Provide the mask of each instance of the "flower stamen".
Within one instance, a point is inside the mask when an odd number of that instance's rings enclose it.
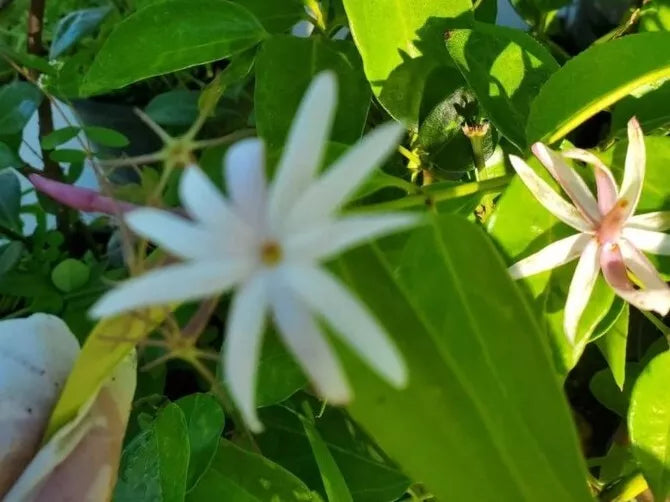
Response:
[[[282,256],[282,250],[280,245],[275,241],[267,241],[262,244],[260,253],[261,257],[261,261],[268,266],[274,266],[278,264],[281,260]]]

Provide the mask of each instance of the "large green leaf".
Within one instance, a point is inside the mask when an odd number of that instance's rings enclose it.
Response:
[[[228,57],[255,45],[267,35],[264,28],[250,12],[237,4],[223,0],[169,0],[153,4],[131,15],[118,24],[98,53],[82,84],[81,91],[85,95],[97,94],[122,87],[140,80]]]
[[[615,381],[619,389],[623,389],[625,378],[626,356],[626,350],[629,327],[630,309],[628,304],[625,304],[623,311],[610,329],[601,337],[596,340],[596,344],[602,353],[609,366]]]
[[[618,102],[613,109],[610,136],[617,138],[626,138],[627,122],[635,115],[646,134],[657,132],[665,134],[670,127],[670,81],[666,81],[657,88],[653,88],[640,95],[630,95]]]
[[[285,32],[299,21],[305,17],[304,1],[300,0],[232,0],[243,6],[253,13],[263,25],[268,32],[273,33]]]
[[[370,94],[366,85],[360,59],[353,44],[347,41],[333,41],[316,38],[300,38],[282,35],[273,37],[263,44],[256,61],[256,80],[255,97],[257,126],[260,134],[266,141],[271,150],[280,149],[283,145],[296,111],[305,91],[315,75],[325,70],[332,70],[337,76],[339,86],[337,111],[331,135],[331,140],[348,144],[355,142],[361,135],[367,114],[370,100]]]
[[[409,60],[429,54],[437,56],[437,60],[444,60],[439,56],[444,54],[443,46],[444,18],[459,18],[468,23],[472,18],[472,2],[468,0],[433,1],[429,0],[344,0],[344,4],[354,39],[363,59],[365,72],[375,94],[379,96],[385,82],[394,71]],[[405,90],[409,95],[416,92],[409,84]]]
[[[410,483],[407,478],[379,447],[343,410],[328,407],[314,420],[314,425],[340,470],[352,496],[356,502],[377,502],[381,500],[395,500],[405,492]],[[301,479],[314,490],[325,493],[317,464],[303,426],[296,413],[282,407],[277,406],[260,410],[260,415],[266,431],[256,439],[264,455],[286,468]],[[290,402],[299,403],[304,399],[304,395],[298,395]],[[311,400],[313,408],[319,405],[315,400]]]
[[[0,172],[0,230],[2,227],[15,231],[20,231],[21,225],[19,216],[21,203],[21,189],[19,180],[16,174],[11,169],[5,169]]]
[[[114,494],[114,502],[146,500],[165,502],[178,502],[184,500],[189,458],[189,441],[188,428],[184,415],[179,406],[171,403],[161,410],[155,420],[148,428],[133,439],[125,448],[122,455],[119,477]]]
[[[310,491],[300,480],[284,469],[258,454],[246,451],[227,440],[221,439],[215,456],[208,470],[192,491],[188,492],[186,502],[216,501],[255,502],[282,501],[293,502],[320,502],[321,498],[316,494]]]
[[[612,305],[614,294],[601,277],[597,282],[590,301],[580,321],[575,344],[569,343],[563,330],[563,313],[568,290],[575,264],[571,263],[564,266],[523,279],[519,283],[533,301],[533,307],[541,323],[545,338],[549,339],[553,349],[555,366],[559,374],[565,376],[576,363],[586,344],[608,312]],[[563,224],[538,202],[519,177],[515,177],[499,201],[488,223],[488,229],[502,250],[508,257],[511,264],[538,251],[547,245],[576,232]],[[558,189],[556,184],[548,173],[535,158],[531,158],[528,162],[542,178]]]
[[[552,367],[549,349],[521,292],[509,277],[490,240],[477,226],[458,216],[445,215],[412,232],[403,253],[396,247],[370,246],[350,252],[336,262],[342,276],[361,297],[396,341],[409,367],[409,386],[400,392],[391,388],[345,348],[341,351],[357,397],[350,406],[350,413],[412,477],[423,482],[439,500],[500,500],[591,501],[585,480],[586,473],[568,408]]]
[[[274,331],[267,333],[264,340],[260,359],[258,365],[258,382],[256,396],[257,406],[267,406],[282,402],[306,385],[307,380],[294,358],[286,349]]]
[[[587,119],[635,90],[670,76],[670,32],[656,32],[631,35],[605,43],[595,45],[570,60],[546,82],[532,105],[527,127],[527,137],[530,142],[540,140],[551,143],[561,138]]]
[[[180,398],[176,403],[181,409],[184,414],[188,431],[189,456],[187,480],[187,489],[192,488],[199,480],[209,467],[215,454],[223,428],[225,419],[223,411],[217,400],[212,395],[196,393]]]
[[[37,87],[29,83],[20,81],[16,81],[0,87],[0,136],[7,136],[20,133],[37,109],[42,99],[41,93]]]
[[[670,380],[670,352],[664,352],[653,359],[644,369],[637,380],[631,398],[631,402],[628,413],[628,423],[633,450],[645,477],[654,494],[656,500],[664,500],[670,493],[670,395],[667,388]]]
[[[531,103],[544,83],[559,67],[549,52],[529,35],[521,31],[504,27],[475,22],[472,29],[459,29],[450,31],[446,44],[450,55],[474,91],[493,124],[513,143],[522,151],[527,145],[523,124],[527,121]]]

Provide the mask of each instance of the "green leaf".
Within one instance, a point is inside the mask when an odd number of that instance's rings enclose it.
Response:
[[[497,16],[497,0],[480,0],[478,6],[477,4],[477,0],[474,0],[472,5],[477,5],[474,12],[475,18],[478,21],[495,24]]]
[[[148,428],[133,439],[124,449],[119,470],[119,478],[115,489],[113,501],[118,502],[135,502],[139,500],[169,502],[182,502],[185,496],[189,454],[189,443],[188,426],[180,407],[172,402],[160,411],[158,415]]]
[[[76,149],[63,148],[49,152],[49,156],[53,161],[61,163],[72,164],[76,164],[84,162],[86,158],[86,152]]]
[[[223,429],[225,417],[222,408],[214,397],[208,394],[196,393],[179,399],[176,403],[181,409],[184,414],[188,430],[188,441],[190,448],[190,453],[188,465],[187,485],[187,491],[193,488],[209,467],[215,455]]]
[[[54,131],[41,139],[41,147],[46,150],[51,150],[60,145],[67,142],[76,137],[81,129],[76,126],[69,126]]]
[[[269,332],[266,337],[263,344],[261,356],[258,365],[258,383],[256,397],[257,406],[267,406],[282,402],[299,390],[307,383],[306,378],[293,357],[286,349],[274,332]]]
[[[0,247],[0,275],[4,274],[10,271],[18,264],[25,249],[23,243],[16,241],[12,241]]]
[[[197,106],[201,113],[206,112],[212,115],[215,110],[217,104],[229,86],[243,80],[251,71],[255,62],[256,52],[255,48],[237,55],[223,71],[219,72],[216,76],[202,91],[198,100]]]
[[[391,74],[395,70],[408,60],[428,54],[446,55],[443,50],[443,31],[442,18],[459,18],[465,22],[472,20],[472,0],[431,1],[427,0],[343,0],[354,40],[362,57],[366,75],[376,96],[380,95],[384,83]],[[443,62],[447,59],[438,56],[437,60]]]
[[[411,233],[404,250],[398,252],[398,235],[384,246],[363,247],[349,253],[336,262],[343,277],[382,323],[405,357],[409,371],[409,385],[401,392],[390,387],[349,351],[342,348],[342,356],[356,397],[349,409],[352,415],[402,467],[414,479],[420,479],[439,500],[592,500],[585,482],[586,473],[568,406],[552,367],[548,347],[523,296],[511,279],[490,240],[477,226],[458,216],[444,215]]]
[[[115,148],[122,148],[126,146],[130,143],[127,137],[123,134],[115,130],[103,127],[95,126],[87,126],[83,128],[83,130],[86,136],[93,142],[101,146]]]
[[[626,97],[616,104],[613,111],[610,137],[615,138],[627,138],[627,124],[631,117],[636,116],[644,132],[648,135],[657,132],[665,135],[670,127],[670,91],[670,81],[664,83],[657,88],[653,88],[643,94],[637,96],[631,95]]]
[[[550,75],[558,69],[558,65],[549,52],[529,35],[521,31],[505,27],[475,22],[472,29],[459,29],[450,31],[446,43],[449,53],[463,75],[472,88],[491,121],[501,133],[522,151],[528,146],[523,127],[527,120],[530,110],[531,102]]]
[[[670,0],[649,0],[643,4],[639,22],[639,28],[641,32],[660,31],[670,31]]]
[[[351,144],[360,138],[367,115],[370,99],[370,95],[365,82],[360,59],[353,44],[347,41],[334,41],[317,38],[301,38],[279,35],[273,37],[263,44],[256,61],[256,82],[255,95],[256,117],[259,133],[266,141],[270,150],[278,150],[282,147],[296,111],[305,91],[315,75],[327,69],[335,72],[338,82],[338,105],[331,135],[331,140]]]
[[[381,500],[396,500],[405,492],[410,483],[408,479],[369,436],[341,409],[327,407],[314,421],[314,425],[338,466],[352,496],[356,502],[377,502]],[[313,489],[325,494],[320,473],[304,428],[296,413],[285,408],[277,406],[260,410],[260,416],[266,431],[256,438],[263,454],[292,472]],[[305,395],[298,395],[288,403],[298,403],[305,399]],[[315,410],[321,404],[315,399],[311,399],[310,403]]]
[[[543,14],[547,13],[565,6],[569,4],[571,0],[510,0],[510,2],[514,8],[526,22],[535,25],[541,23]]]
[[[243,450],[225,439],[221,439],[215,456],[208,470],[195,487],[187,494],[186,502],[199,502],[212,500],[250,502],[284,501],[289,502],[320,502],[320,497],[312,492],[297,478],[276,464],[257,454]]]
[[[151,5],[134,13],[118,24],[98,53],[82,84],[81,93],[89,95],[120,88],[137,81],[201,64],[222,59],[255,45],[266,36],[266,32],[256,18],[247,10],[232,2],[221,0],[171,0]],[[139,50],[128,50],[133,47],[142,48]]]
[[[299,21],[305,17],[304,3],[303,0],[233,0],[237,3],[243,6],[256,16],[261,23],[269,33],[280,33],[288,30]]]
[[[90,267],[81,261],[72,258],[68,258],[59,263],[51,272],[51,279],[54,285],[61,291],[68,293],[77,290],[87,283],[90,277]]]
[[[610,369],[604,369],[599,371],[594,374],[589,383],[589,388],[594,397],[604,406],[621,417],[625,417],[628,409],[631,397],[631,393],[642,367],[639,363],[631,362],[625,366],[625,378],[623,388],[619,387]]]
[[[305,416],[301,415],[300,418],[318,466],[328,500],[346,502],[353,502],[353,498],[338,466],[330,452],[327,445],[321,437],[314,423],[313,412],[305,400],[306,413],[310,416]]]
[[[655,500],[664,500],[670,493],[670,457],[667,453],[670,449],[670,396],[667,390],[668,383],[670,379],[670,352],[665,352],[654,358],[644,369],[637,380],[631,398],[631,403],[628,414],[628,423],[633,452],[639,463],[645,478],[654,494]]]
[[[626,348],[629,326],[629,305],[625,303],[623,311],[616,321],[612,328],[608,330],[606,334],[596,340],[596,344],[602,353],[609,366],[617,386],[622,390],[625,382]]]
[[[144,111],[149,117],[157,123],[164,126],[189,126],[194,122],[198,115],[198,106],[199,92],[182,89],[174,89],[158,95],[153,98],[146,107]]]
[[[61,19],[56,26],[49,53],[49,59],[54,59],[58,57],[74,45],[84,37],[94,32],[111,11],[111,6],[106,6],[94,8],[84,9],[71,12]]]
[[[553,350],[555,368],[564,378],[577,362],[586,345],[610,309],[614,300],[614,294],[601,276],[597,282],[586,309],[580,320],[575,345],[571,344],[566,338],[563,327],[563,313],[570,282],[576,265],[570,264],[523,279],[517,282],[532,301],[533,309],[540,320],[545,339],[549,340]],[[508,257],[509,265],[538,251],[549,244],[574,233],[541,205],[517,175],[512,181],[499,201],[488,223],[488,230]],[[546,170],[534,157],[527,161],[538,175],[558,190],[558,186]],[[584,174],[586,168],[582,168],[578,174]]]
[[[10,148],[6,143],[0,142],[0,170],[7,168],[14,167],[18,167],[22,164],[21,160],[14,150]]]
[[[42,99],[41,93],[37,87],[29,83],[20,81],[16,81],[0,87],[0,136],[6,136],[16,134],[21,132],[30,118],[36,111]]]
[[[0,226],[17,232],[21,232],[21,225],[19,215],[21,204],[21,189],[19,180],[16,174],[12,170],[6,169],[0,172]]]
[[[549,143],[555,142],[589,118],[625,96],[640,88],[670,76],[670,32],[655,32],[630,35],[605,43],[595,45],[568,61],[560,70],[553,74],[540,91],[532,105],[527,127],[527,137],[530,143],[540,140]]]

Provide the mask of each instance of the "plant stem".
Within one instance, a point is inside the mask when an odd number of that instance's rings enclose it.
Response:
[[[670,328],[663,323],[661,319],[657,318],[655,315],[648,311],[640,310],[644,317],[645,317],[665,336],[670,344]]]

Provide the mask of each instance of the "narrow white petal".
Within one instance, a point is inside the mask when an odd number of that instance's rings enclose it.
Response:
[[[132,231],[150,240],[174,256],[189,259],[213,257],[220,255],[221,250],[216,247],[217,239],[213,237],[211,232],[195,223],[170,212],[152,208],[141,208],[125,214],[124,219]]]
[[[286,257],[305,260],[326,259],[362,243],[400,230],[416,224],[420,220],[417,215],[406,213],[387,213],[380,215],[360,215],[350,216],[311,227],[290,235],[285,245]]]
[[[653,212],[635,215],[629,218],[626,223],[627,226],[649,230],[658,231],[662,231],[670,229],[670,211],[660,211],[658,212]]]
[[[594,170],[597,192],[597,196],[598,206],[601,214],[606,214],[615,206],[618,196],[618,187],[611,171],[597,156],[590,152],[580,149],[573,149],[561,152],[564,157],[582,161],[593,166]]]
[[[403,387],[407,381],[407,369],[401,354],[393,342],[363,304],[330,274],[316,267],[302,266],[291,266],[284,276],[295,293],[315,312],[324,318],[335,330],[338,335],[349,344],[362,359],[391,384],[397,387]]]
[[[629,143],[625,163],[624,173],[620,196],[620,200],[626,201],[626,216],[628,217],[634,213],[640,198],[644,180],[645,173],[646,155],[643,134],[637,119],[631,118],[628,124],[628,135]]]
[[[538,159],[543,164],[556,180],[573,202],[578,210],[589,220],[594,223],[600,222],[601,216],[597,201],[584,181],[564,160],[562,156],[547,147],[541,143],[536,143],[531,147]]]
[[[571,343],[575,343],[579,321],[587,305],[595,284],[599,271],[599,246],[596,240],[591,240],[586,246],[578,263],[573,277],[569,287],[568,295],[564,311],[564,328],[566,335]]]
[[[305,304],[294,295],[291,291],[277,283],[271,294],[271,306],[275,320],[282,338],[318,391],[323,397],[334,404],[344,404],[349,401],[351,392],[342,367],[336,356],[335,352],[329,345],[322,332]]]
[[[265,278],[262,274],[257,274],[250,279],[241,287],[233,298],[227,323],[225,343],[222,353],[225,378],[233,400],[238,408],[244,420],[253,432],[261,432],[263,428],[257,416],[255,403],[257,374],[257,368],[262,341],[265,314],[267,309],[267,298]]]
[[[628,268],[640,281],[645,289],[663,289],[668,287],[664,280],[663,280],[647,257],[633,245],[624,238],[619,240],[618,243],[625,263]]]
[[[270,190],[269,201],[269,216],[274,219],[275,226],[284,219],[296,199],[311,183],[317,170],[320,166],[334,116],[337,97],[337,84],[334,74],[330,72],[322,72],[313,81],[306,93],[296,114]]]
[[[523,259],[511,266],[508,270],[513,279],[517,279],[529,276],[558,267],[575,259],[580,255],[590,241],[593,240],[593,235],[581,233],[560,240],[550,244],[536,253],[528,257]]]
[[[405,129],[399,124],[390,122],[378,127],[367,135],[338,159],[325,173],[302,193],[291,210],[288,218],[287,227],[291,229],[320,222],[329,217],[345,203],[347,199],[355,190],[382,162],[394,149]]]
[[[526,186],[540,203],[550,212],[555,216],[568,225],[580,231],[589,231],[593,229],[593,225],[584,218],[576,208],[564,199],[546,182],[537,175],[532,168],[525,163],[522,159],[511,154],[509,157],[511,164]]]
[[[91,308],[90,315],[95,318],[108,317],[121,313],[152,306],[166,305],[175,302],[189,301],[209,297],[222,293],[249,274],[254,265],[248,260],[212,261],[188,262],[153,270],[141,276],[127,280],[106,294]]]
[[[637,248],[654,254],[665,255],[670,255],[670,235],[663,233],[637,228],[627,227],[622,230],[622,235],[632,243]]]
[[[251,138],[237,142],[227,150],[225,162],[225,173],[227,188],[232,202],[236,209],[236,213],[253,227],[258,228],[263,226],[266,215],[266,205],[267,193],[265,169],[265,150],[263,140],[256,138]]]

